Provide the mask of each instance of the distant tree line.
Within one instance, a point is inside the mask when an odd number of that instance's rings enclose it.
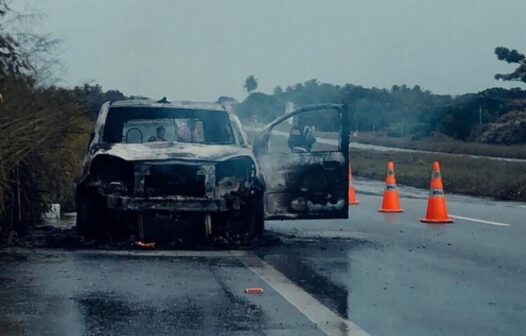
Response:
[[[455,139],[501,144],[526,143],[526,91],[518,88],[514,89],[492,88],[480,92],[455,96],[434,94],[417,86],[395,85],[388,89],[370,88],[349,84],[343,86],[320,82],[314,78],[305,82],[289,86],[284,89],[278,86],[274,89],[272,95],[254,91],[241,103],[236,106],[236,111],[245,122],[265,123],[284,113],[287,102],[291,102],[298,106],[321,103],[339,103],[348,104],[350,112],[350,129],[354,131],[382,132],[391,136],[419,138],[438,135],[445,135]],[[524,78],[519,73],[523,72],[524,56],[514,51],[503,52],[500,47],[495,50],[498,57],[513,62],[522,62],[514,73],[509,75],[497,75],[496,78],[503,79]],[[330,130],[336,127],[332,120],[320,120],[318,124],[321,129]]]

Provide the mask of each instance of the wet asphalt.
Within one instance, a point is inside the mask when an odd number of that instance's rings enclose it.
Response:
[[[448,195],[450,214],[487,222],[459,219],[451,225],[427,225],[417,221],[425,212],[427,191],[400,187],[405,213],[387,215],[376,212],[381,202],[382,183],[358,179],[357,184],[360,205],[351,207],[349,220],[287,221],[267,222],[267,228],[274,239],[268,245],[246,250],[197,250],[187,251],[165,250],[148,251],[91,249],[15,248],[0,250],[0,335],[293,335],[358,334],[341,328],[336,334],[322,327],[334,322],[322,310],[327,308],[337,317],[350,321],[371,335],[526,335],[526,204],[502,202],[452,195]],[[271,274],[265,278],[246,265],[247,258],[264,262],[294,286],[281,286],[283,281]],[[247,287],[262,287],[263,295],[244,294]],[[305,296],[314,298],[317,303],[308,307],[300,307]]]

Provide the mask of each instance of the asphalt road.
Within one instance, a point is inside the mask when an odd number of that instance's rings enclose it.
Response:
[[[160,251],[40,249],[14,248],[0,251],[0,335],[368,335],[526,335],[526,205],[522,204],[448,195],[450,213],[458,217],[454,225],[424,225],[417,220],[425,213],[427,191],[410,188],[400,188],[405,213],[388,215],[376,212],[381,202],[382,183],[358,179],[360,205],[350,208],[351,220],[267,222],[267,227],[280,241],[256,249],[228,251]],[[264,287],[263,295],[244,294],[246,287]]]

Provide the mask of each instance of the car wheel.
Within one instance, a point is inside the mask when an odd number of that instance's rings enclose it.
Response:
[[[103,198],[97,195],[89,194],[78,196],[77,203],[77,213],[76,230],[78,236],[88,239],[95,239],[100,238],[103,233],[105,226],[107,209]]]

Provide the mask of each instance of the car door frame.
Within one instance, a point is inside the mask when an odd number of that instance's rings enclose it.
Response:
[[[326,212],[304,211],[297,210],[278,213],[271,211],[273,207],[269,205],[268,201],[270,193],[278,193],[277,189],[273,188],[269,182],[269,176],[265,176],[263,172],[267,187],[265,193],[265,219],[317,219],[348,218],[348,195],[347,191],[348,185],[349,149],[350,136],[349,131],[349,111],[347,105],[339,104],[318,104],[305,106],[284,114],[274,120],[262,129],[253,142],[253,150],[260,167],[266,164],[273,164],[268,162],[260,162],[260,159],[270,158],[273,154],[269,152],[269,142],[272,131],[275,127],[288,119],[301,114],[319,110],[334,110],[339,113],[341,125],[340,130],[339,147],[339,151],[296,153],[290,154],[300,157],[304,162],[319,163],[321,157],[326,157],[328,161],[333,160],[337,160],[341,165],[342,173],[345,172],[342,183],[342,191],[340,195],[344,203],[342,210],[326,210]],[[278,191],[282,194],[287,195],[294,193],[290,188],[286,188]],[[308,168],[307,163],[303,164],[299,163],[297,167]],[[323,159],[321,159],[321,164],[323,165]]]

